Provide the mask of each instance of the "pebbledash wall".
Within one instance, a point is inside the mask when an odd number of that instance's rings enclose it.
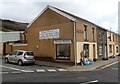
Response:
[[[81,52],[84,50],[88,51],[87,52],[87,54],[91,60],[96,59],[97,59],[97,51],[96,32],[96,25],[86,20],[80,18],[71,14],[56,8],[51,6],[47,6],[35,20],[30,24],[28,26],[27,31],[26,29],[27,34],[28,50],[33,51],[36,57],[51,57],[55,60],[59,60],[61,59],[68,60],[72,62],[76,61],[75,60],[75,55],[78,63],[80,62]]]

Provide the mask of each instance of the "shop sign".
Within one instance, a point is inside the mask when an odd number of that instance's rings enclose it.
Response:
[[[71,40],[56,40],[55,39],[54,44],[71,44]]]
[[[50,30],[40,31],[39,34],[39,38],[42,39],[54,39],[59,38],[59,29],[52,29],[54,30]]]

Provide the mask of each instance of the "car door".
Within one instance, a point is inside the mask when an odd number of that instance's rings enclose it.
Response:
[[[11,63],[12,61],[12,56],[14,52],[10,52],[9,55],[9,57],[8,58]]]
[[[10,55],[11,59],[11,62],[15,62],[17,53],[19,52],[17,51],[13,51],[11,57]]]
[[[23,52],[22,51],[18,51],[18,52],[15,59],[16,63],[17,63],[19,59],[22,59]]]

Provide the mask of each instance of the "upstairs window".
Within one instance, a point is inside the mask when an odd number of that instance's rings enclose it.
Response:
[[[84,39],[86,42],[87,38],[87,27],[88,26],[84,25]]]
[[[113,42],[114,40],[114,34],[113,36]]]
[[[94,28],[92,28],[92,41],[94,41]]]

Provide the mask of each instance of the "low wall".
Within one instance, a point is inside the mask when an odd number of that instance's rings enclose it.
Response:
[[[12,51],[17,50],[26,50],[27,52],[28,48],[27,44],[13,44],[12,47]]]

